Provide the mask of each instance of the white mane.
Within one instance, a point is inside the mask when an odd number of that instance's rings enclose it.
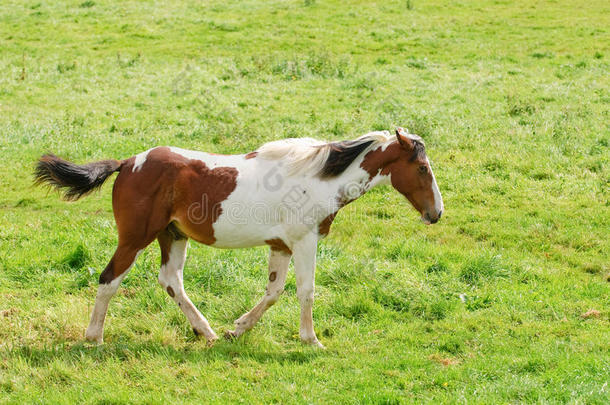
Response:
[[[328,159],[333,143],[321,141],[310,138],[291,138],[287,139],[274,141],[264,144],[257,150],[258,154],[257,157],[268,160],[279,160],[287,166],[287,171],[288,175],[293,175],[308,172],[316,174],[320,172],[323,168]],[[352,141],[350,146],[355,146],[372,141],[366,150],[371,150],[397,139],[387,131],[375,131],[364,135]]]

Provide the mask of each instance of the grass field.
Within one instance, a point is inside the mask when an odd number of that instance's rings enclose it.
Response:
[[[610,114],[610,3],[602,0],[546,1],[505,0],[449,1],[173,1],[166,5],[151,1],[1,1],[0,6],[0,403],[438,403],[608,403],[610,399]],[[301,345],[298,336],[298,306],[293,273],[289,275],[286,292],[255,329],[236,342],[220,341],[211,349],[195,338],[184,316],[156,282],[160,256],[156,244],[146,249],[110,306],[103,346],[83,342],[98,278],[114,250],[116,239],[110,201],[111,180],[99,193],[75,203],[63,203],[56,194],[32,187],[32,168],[37,157],[48,150],[77,162],[128,157],[159,144],[223,153],[246,153],[268,140],[306,136],[339,140],[401,125],[424,137],[445,202],[446,213],[437,225],[425,227],[403,197],[390,188],[377,188],[339,213],[329,236],[320,244],[314,321],[325,352]],[[191,243],[185,271],[186,290],[219,335],[259,299],[265,287],[267,249],[218,250]]]

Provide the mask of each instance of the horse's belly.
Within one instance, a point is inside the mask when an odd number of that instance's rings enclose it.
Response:
[[[265,245],[268,240],[278,237],[278,232],[273,230],[274,226],[267,224],[235,223],[225,222],[221,220],[214,225],[214,233],[215,241],[213,244],[214,247],[223,248],[241,248]]]

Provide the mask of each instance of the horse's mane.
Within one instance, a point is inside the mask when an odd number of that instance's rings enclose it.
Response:
[[[308,138],[292,138],[266,143],[257,150],[257,157],[269,160],[277,160],[286,165],[288,175],[307,173],[324,177],[335,177],[342,173],[364,152],[386,144],[396,139],[387,131],[376,131],[364,135],[356,139],[337,142],[326,142]]]

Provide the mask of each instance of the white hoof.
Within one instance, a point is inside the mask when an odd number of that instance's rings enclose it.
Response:
[[[103,335],[99,334],[95,334],[88,331],[85,334],[85,339],[90,342],[100,344],[104,343],[103,342]]]
[[[311,346],[316,347],[320,349],[325,349],[325,346],[320,343],[318,339],[308,340],[302,339],[302,341],[303,343]]]

